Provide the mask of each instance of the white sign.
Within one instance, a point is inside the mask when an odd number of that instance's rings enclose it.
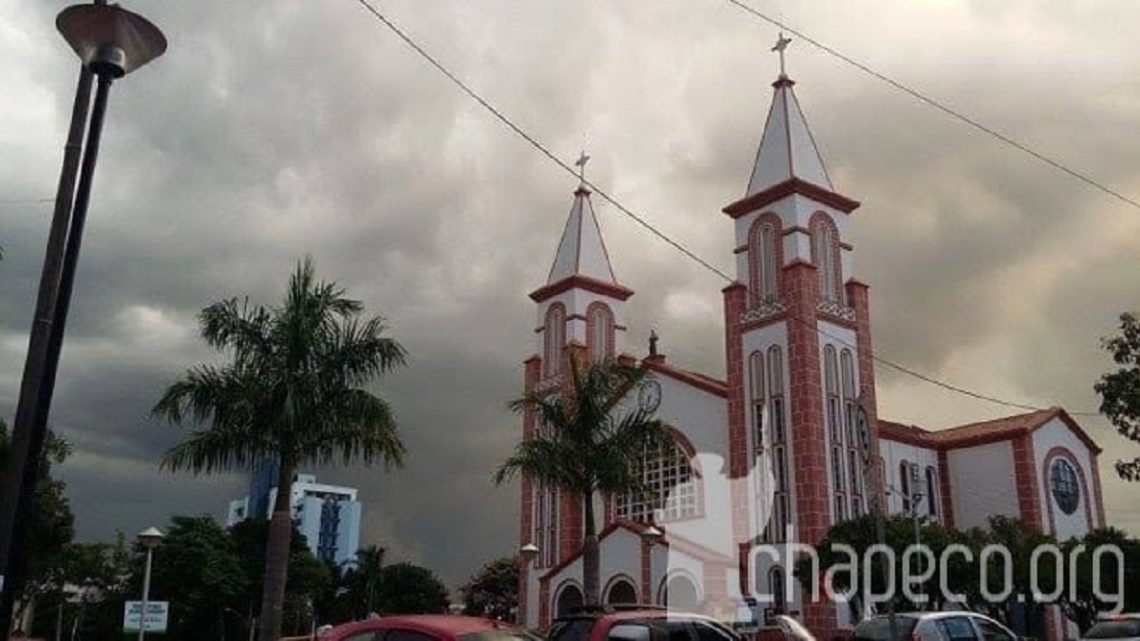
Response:
[[[169,605],[167,601],[148,601],[146,605],[145,628],[146,632],[153,632],[162,633],[166,631]],[[124,608],[124,617],[123,632],[138,632],[140,628],[140,616],[142,612],[142,601],[126,601]]]

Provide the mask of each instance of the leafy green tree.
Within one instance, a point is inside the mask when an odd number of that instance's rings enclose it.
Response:
[[[174,516],[162,545],[154,551],[151,588],[151,599],[170,601],[168,636],[178,639],[212,641],[225,636],[224,612],[238,603],[247,589],[247,578],[243,573],[235,547],[226,530],[209,517]],[[138,558],[140,564],[145,554],[139,549]]]
[[[346,570],[341,581],[342,597],[352,619],[362,619],[377,611],[379,603],[381,583],[383,579],[385,548],[372,545],[361,549],[357,552],[355,564]]]
[[[66,550],[74,535],[74,518],[65,494],[65,484],[51,476],[52,464],[62,464],[71,453],[70,445],[66,441],[49,431],[46,437],[32,497],[31,519],[27,522],[25,571],[23,585],[11,586],[20,596],[12,621],[19,621],[26,610],[40,595],[58,585]],[[0,419],[0,485],[4,482],[11,437],[6,423]]]
[[[541,427],[534,438],[520,442],[494,475],[495,484],[501,484],[519,474],[577,497],[583,510],[584,526],[582,549],[584,597],[587,604],[599,603],[599,551],[593,505],[595,494],[648,493],[640,470],[646,452],[673,445],[662,422],[640,407],[627,411],[618,411],[617,404],[627,393],[645,380],[647,370],[612,360],[592,363],[584,368],[571,357],[569,384],[560,392],[530,391],[510,404],[511,410],[533,416]]]
[[[1095,623],[1100,613],[1110,610],[1117,604],[1100,599],[1096,594],[1111,595],[1124,594],[1123,612],[1140,612],[1140,541],[1114,528],[1093,530],[1080,539],[1072,539],[1064,544],[1065,558],[1070,560],[1065,567],[1066,586],[1075,584],[1076,590],[1071,594],[1067,588],[1063,594],[1063,605],[1066,616],[1074,621],[1082,634]],[[1122,560],[1109,553],[1100,556],[1099,583],[1094,581],[1094,551],[1101,546],[1116,546],[1121,552]],[[1123,576],[1119,576],[1117,563],[1123,561]],[[1085,549],[1078,554],[1078,548],[1083,545]]]
[[[1120,335],[1103,339],[1103,347],[1113,355],[1113,359],[1118,367],[1115,371],[1104,374],[1094,386],[1094,390],[1102,397],[1100,412],[1108,418],[1122,436],[1140,445],[1140,321],[1134,313],[1125,313],[1120,316]],[[1133,481],[1140,481],[1140,457],[1115,462],[1116,471],[1122,479]]]
[[[390,407],[384,400],[364,389],[375,377],[405,363],[405,351],[395,340],[385,337],[383,318],[358,319],[364,307],[334,283],[318,281],[309,258],[297,265],[280,307],[251,306],[232,298],[206,307],[199,316],[201,334],[208,344],[231,357],[225,365],[202,364],[192,368],[168,388],[152,412],[175,425],[192,424],[196,427],[186,440],[163,455],[163,468],[208,473],[249,466],[255,461],[273,458],[281,462],[277,488],[290,488],[297,466],[310,462],[324,465],[338,458],[347,463],[356,456],[368,463],[378,460],[390,466],[401,464],[404,451]],[[269,529],[260,617],[260,641],[278,641],[281,631],[291,537],[293,530],[288,490],[277,493]]]
[[[382,613],[401,614],[430,613],[441,613],[446,611],[449,604],[448,591],[435,575],[427,568],[404,562],[383,567],[378,593],[379,602]]]
[[[1036,600],[1031,577],[1033,551],[1045,545],[1056,545],[1057,541],[1050,535],[1043,534],[1039,529],[1013,517],[998,515],[989,518],[985,543],[998,546],[1008,551],[1011,559],[1012,592],[1005,601],[996,603],[980,600],[974,604],[975,609],[982,610],[1025,636],[1043,637],[1043,613],[1046,602]],[[1039,557],[1037,564],[1040,591],[1047,594],[1055,591],[1056,569],[1056,558],[1048,553]],[[1005,560],[996,555],[990,555],[987,576],[991,593],[999,593],[1005,586],[1003,575]]]
[[[518,560],[513,557],[503,557],[487,563],[460,589],[464,600],[464,614],[475,616],[483,616],[499,620],[508,620],[515,615],[518,603],[519,571]]]

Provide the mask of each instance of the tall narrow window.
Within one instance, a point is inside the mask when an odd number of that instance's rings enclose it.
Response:
[[[840,270],[838,250],[838,241],[834,225],[826,215],[818,213],[813,221],[812,228],[812,250],[813,262],[817,268],[820,298],[825,301],[838,303],[843,301],[840,285]]]
[[[595,304],[590,306],[587,329],[590,357],[595,362],[602,361],[613,356],[613,336],[614,328],[613,317],[608,307],[602,304]]]
[[[902,511],[909,514],[911,508],[911,504],[910,469],[907,461],[902,461],[899,470],[900,478],[899,491],[902,498]]]
[[[557,375],[561,371],[563,350],[565,343],[566,317],[565,308],[559,303],[555,303],[548,308],[544,325],[544,353],[545,373],[548,377]]]
[[[764,427],[765,393],[765,373],[763,356],[760,351],[756,351],[751,354],[749,371],[750,379],[750,399],[752,411],[754,455],[758,456],[762,452],[765,445]]]
[[[843,434],[838,365],[834,347],[829,344],[824,347],[824,377],[826,417],[831,453],[832,489],[835,508],[834,515],[836,521],[845,520],[847,511],[846,490],[844,471],[845,452]]]
[[[857,398],[852,351],[844,348],[840,355],[840,366],[843,412],[843,434],[847,450],[848,474],[851,509],[851,514],[856,517],[862,513],[862,493],[863,471],[861,462],[862,458],[859,449],[859,441],[855,433],[856,397]]]
[[[768,350],[768,404],[774,485],[773,504],[770,520],[765,535],[766,540],[772,542],[781,542],[785,540],[787,527],[791,520],[789,467],[788,466],[788,445],[784,405],[783,360],[781,347],[773,345]]]
[[[937,477],[937,472],[933,466],[926,467],[926,497],[929,517],[938,517],[939,508],[937,499],[939,487]]]
[[[784,612],[788,604],[786,598],[784,572],[781,567],[773,567],[769,574],[769,585],[771,592],[773,606],[776,612]]]
[[[544,567],[552,566],[558,563],[558,509],[559,493],[557,488],[536,483],[535,510],[535,534],[533,539],[540,549],[539,566]]]
[[[763,304],[778,299],[779,248],[777,243],[780,242],[778,221],[762,219],[755,224],[750,235],[750,260],[752,264],[753,276],[752,288],[756,303]]]

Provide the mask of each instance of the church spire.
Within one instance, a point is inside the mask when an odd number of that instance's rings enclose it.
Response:
[[[610,284],[617,283],[590,199],[591,192],[585,185],[583,181],[574,193],[574,201],[563,232],[554,261],[548,276],[547,284],[551,285],[574,276],[582,276]],[[576,164],[584,170],[585,161],[580,159]],[[581,156],[588,161],[588,156]]]
[[[832,184],[793,90],[794,82],[785,74],[785,49],[792,40],[781,33],[772,51],[778,52],[780,63],[780,76],[773,85],[775,91],[745,197],[751,196],[793,178],[802,180],[832,192]]]

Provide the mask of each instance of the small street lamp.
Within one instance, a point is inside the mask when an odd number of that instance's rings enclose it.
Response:
[[[664,537],[663,531],[651,524],[649,526],[642,534],[648,545],[652,546],[660,542]]]
[[[519,547],[519,554],[525,564],[528,564],[538,556],[540,549],[533,543],[528,543]]]
[[[111,83],[163,54],[168,43],[160,30],[144,18],[120,7],[106,5],[106,0],[97,0],[91,5],[78,5],[66,8],[56,18],[57,29],[80,58],[81,66],[37,297],[6,468],[7,474],[0,503],[0,630],[10,627],[15,588],[21,584],[24,570],[26,528],[16,525],[29,523],[30,499],[37,475],[54,388],[102,130]],[[90,97],[93,76],[98,82],[93,106]]]
[[[140,616],[138,640],[143,641],[146,628],[145,620],[149,595],[153,553],[154,549],[160,545],[164,537],[163,533],[155,527],[151,527],[137,534],[137,540],[146,550],[146,558]]]

